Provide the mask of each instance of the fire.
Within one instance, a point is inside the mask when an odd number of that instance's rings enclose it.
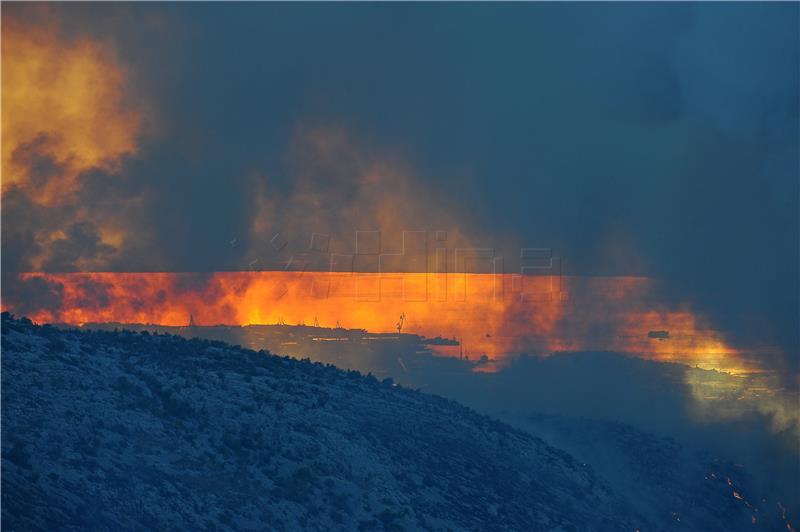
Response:
[[[191,316],[198,325],[226,324],[239,325],[271,323],[337,325],[379,332],[393,332],[400,314],[406,315],[403,332],[458,339],[469,358],[484,356],[500,361],[521,352],[548,353],[569,350],[614,350],[660,360],[672,360],[724,369],[741,366],[738,352],[728,346],[718,332],[708,329],[703,320],[686,309],[657,308],[647,297],[655,282],[645,278],[619,277],[598,278],[537,276],[523,277],[508,274],[354,273],[266,271],[262,272],[170,273],[29,273],[18,276],[21,283],[40,280],[60,289],[60,305],[44,307],[28,314],[34,321],[78,324],[92,322],[147,323],[165,325],[185,325]],[[651,330],[670,331],[667,339],[648,337]],[[18,302],[5,299],[4,309],[14,311]]]

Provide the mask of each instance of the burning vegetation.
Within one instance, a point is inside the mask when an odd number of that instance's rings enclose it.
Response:
[[[461,345],[458,351],[444,347],[441,354],[503,360],[523,352],[546,354],[560,351],[611,350],[659,360],[677,361],[692,365],[735,372],[756,370],[740,353],[725,342],[724,336],[687,308],[672,308],[654,301],[651,294],[656,284],[652,279],[629,277],[598,278],[539,276],[522,277],[508,274],[473,274],[282,272],[170,273],[26,273],[16,279],[17,288],[3,301],[4,309],[27,315],[35,321],[75,324],[90,322],[138,323],[177,326],[191,322],[198,325],[303,324],[356,327],[379,333],[401,331],[425,336],[451,338]]]

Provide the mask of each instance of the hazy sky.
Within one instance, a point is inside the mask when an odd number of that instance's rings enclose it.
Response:
[[[783,345],[783,361],[798,368],[798,218],[799,4],[632,4],[145,4],[3,6],[3,271],[209,271],[245,269],[256,257],[268,267],[278,261],[269,242],[275,232],[304,243],[312,231],[331,234],[331,248],[351,249],[354,230],[444,230],[474,245],[550,247],[564,260],[566,273],[578,275],[640,275],[670,280],[676,288],[664,297],[689,301],[739,340]]]

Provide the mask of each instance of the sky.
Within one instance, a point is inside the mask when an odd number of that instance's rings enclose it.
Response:
[[[357,230],[380,230],[386,249],[396,249],[403,230],[446,231],[448,246],[492,247],[511,262],[523,247],[550,248],[570,276],[647,277],[664,284],[659,298],[676,308],[691,307],[739,348],[766,344],[762,364],[796,374],[800,367],[799,182],[800,5],[793,3],[452,4],[33,4],[15,3],[2,6],[3,110],[2,260],[4,305],[31,311],[59,304],[60,292],[43,282],[19,282],[19,272],[213,272],[284,268],[287,248],[308,248],[312,234],[324,235],[331,252],[352,254]]]

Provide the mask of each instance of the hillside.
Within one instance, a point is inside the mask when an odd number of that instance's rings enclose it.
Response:
[[[333,367],[279,357],[207,341],[142,333],[69,331],[37,325],[2,314],[2,466],[2,521],[7,530],[99,529],[376,530],[631,530],[644,525],[589,467],[536,438],[449,401]]]

